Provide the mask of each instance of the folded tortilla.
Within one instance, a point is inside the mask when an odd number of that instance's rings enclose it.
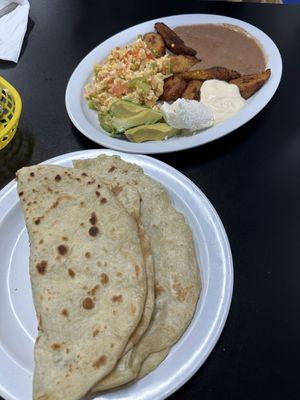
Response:
[[[174,344],[182,335],[190,323],[195,311],[201,288],[198,263],[196,258],[192,233],[182,214],[175,209],[166,190],[158,183],[145,174],[139,166],[123,161],[120,157],[102,155],[95,159],[79,160],[74,161],[74,166],[80,169],[90,171],[106,183],[112,186],[124,187],[130,185],[136,187],[141,197],[141,219],[147,236],[149,237],[155,270],[155,307],[149,327],[140,340],[118,363],[113,371],[93,388],[92,392],[98,392],[122,385],[137,378],[143,362],[153,353],[158,353]]]
[[[30,243],[30,273],[34,303],[39,324],[39,333],[35,346],[35,364],[33,394],[33,400],[77,400],[87,393],[92,386],[108,374],[114,367],[124,351],[130,337],[138,325],[144,311],[146,292],[146,277],[137,223],[101,180],[89,173],[73,169],[51,166],[35,166],[21,169],[17,174],[19,195],[25,217]]]

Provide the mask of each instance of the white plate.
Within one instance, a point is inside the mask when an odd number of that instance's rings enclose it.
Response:
[[[186,382],[204,362],[219,338],[227,317],[231,300],[233,284],[233,270],[230,246],[223,226],[216,212],[204,194],[186,177],[168,165],[146,156],[123,154],[108,150],[88,150],[61,155],[44,163],[72,167],[72,159],[96,157],[101,154],[118,154],[126,161],[133,162],[141,166],[146,173],[161,183],[169,192],[176,208],[184,214],[193,231],[197,255],[201,269],[203,288],[193,321],[183,336],[172,349],[165,361],[153,372],[141,380],[125,388],[96,397],[100,399],[129,400],[149,400],[164,399]],[[35,338],[37,334],[37,325],[32,298],[28,271],[29,243],[16,189],[16,182],[12,181],[0,193],[0,252],[1,256],[0,279],[0,393],[6,400],[28,400],[32,398],[32,374],[34,366],[33,354]]]
[[[278,49],[272,40],[263,32],[252,25],[240,20],[224,16],[205,14],[191,14],[189,15],[180,15],[156,19],[134,26],[119,33],[108,39],[93,50],[82,60],[73,73],[67,86],[65,100],[68,114],[71,120],[78,130],[91,140],[105,147],[128,152],[150,154],[172,152],[199,146],[219,138],[240,127],[254,117],[270,100],[274,94],[280,82],[282,71],[282,60]],[[138,34],[143,34],[154,30],[154,23],[158,21],[162,21],[172,28],[177,26],[201,23],[228,23],[242,27],[260,42],[267,57],[267,67],[272,69],[272,73],[270,79],[257,93],[247,100],[246,106],[237,114],[218,126],[215,126],[189,137],[175,137],[162,142],[154,141],[139,143],[132,143],[123,139],[112,138],[102,130],[99,124],[96,112],[89,109],[83,95],[83,88],[91,79],[94,64],[105,59],[111,49],[117,46],[122,46],[135,40]]]

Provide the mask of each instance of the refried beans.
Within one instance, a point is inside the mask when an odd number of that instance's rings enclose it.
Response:
[[[195,25],[180,26],[174,29],[177,34],[184,41],[186,45],[196,50],[197,57],[202,60],[191,68],[193,70],[198,69],[202,69],[219,66],[235,70],[243,74],[251,74],[261,72],[266,69],[266,57],[259,43],[247,32],[241,28],[234,25],[226,24],[201,24]]]

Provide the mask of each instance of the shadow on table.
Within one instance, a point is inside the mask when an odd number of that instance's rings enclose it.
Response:
[[[28,21],[27,30],[25,34],[21,50],[19,58],[19,60],[21,59],[27,47],[29,36],[35,24],[35,23],[29,16]],[[12,69],[16,67],[18,65],[17,64],[11,61],[8,61],[0,60],[0,70],[3,69]]]
[[[30,159],[33,150],[34,144],[34,140],[32,135],[28,131],[24,131],[22,128],[18,129],[13,139],[4,149],[0,150],[0,186],[6,184],[15,177],[15,172],[20,168],[26,165]]]

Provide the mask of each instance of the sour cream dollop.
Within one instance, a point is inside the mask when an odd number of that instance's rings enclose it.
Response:
[[[201,130],[209,127],[213,125],[214,121],[213,112],[207,107],[200,102],[195,100],[188,100],[180,98],[171,104],[167,103],[163,103],[160,109],[163,115],[166,122],[172,127],[180,129],[187,129],[193,131]]]
[[[215,124],[219,124],[234,115],[243,108],[246,102],[241,96],[237,85],[228,83],[228,82],[212,79],[213,80],[208,80],[203,83],[200,90],[201,96],[200,95],[201,103],[208,107],[213,113],[215,122]]]

